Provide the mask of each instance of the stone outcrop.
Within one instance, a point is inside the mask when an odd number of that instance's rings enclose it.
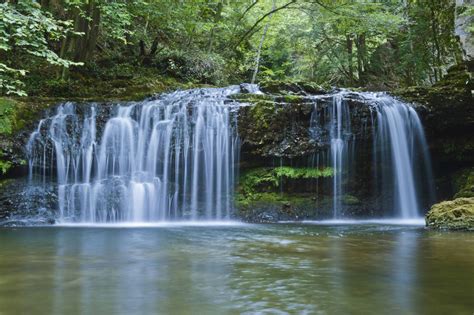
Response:
[[[31,185],[26,178],[17,178],[13,179],[8,179],[0,181],[0,226],[4,225],[13,226],[39,224],[49,224],[54,223],[55,213],[57,206],[57,199],[56,188],[52,185],[48,183],[43,184]]]
[[[431,228],[455,230],[470,230],[474,231],[474,168],[468,168],[459,172],[453,177],[455,177],[453,185],[457,190],[453,200],[444,201],[432,206],[431,210],[426,215],[426,225]]]
[[[456,230],[467,230],[474,231],[474,197],[472,198],[458,198],[451,201],[446,201],[433,205],[433,206],[426,216],[426,225],[430,228]]]

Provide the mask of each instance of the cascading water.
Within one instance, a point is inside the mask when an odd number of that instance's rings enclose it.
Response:
[[[328,151],[317,154],[315,159],[320,163],[332,166],[334,174],[332,181],[332,206],[333,218],[341,218],[343,210],[342,201],[347,191],[348,182],[354,181],[354,169],[365,163],[371,163],[373,171],[374,188],[373,195],[378,195],[379,199],[391,200],[391,205],[385,203],[382,207],[393,208],[396,216],[405,219],[420,217],[420,198],[422,187],[426,190],[426,195],[433,197],[431,165],[424,133],[420,120],[415,110],[410,106],[382,93],[357,93],[346,91],[342,91],[331,95],[316,96],[310,127],[315,137],[320,138],[325,132],[328,136],[329,146]],[[354,152],[357,146],[366,145],[362,143],[355,144],[361,139],[352,131],[351,122],[358,113],[353,113],[349,100],[354,97],[368,106],[372,113],[370,121],[363,123],[370,125],[372,139],[372,161],[368,160],[364,161],[357,160]],[[327,103],[322,112],[320,103]],[[363,131],[358,133],[366,133],[365,126]]]
[[[36,130],[31,134],[27,147],[29,154],[30,180],[45,185],[54,182],[57,187],[59,220],[63,222],[152,222],[168,220],[217,220],[230,218],[233,212],[233,196],[238,168],[240,144],[237,129],[237,112],[241,104],[228,98],[232,94],[241,92],[241,87],[233,86],[228,88],[179,91],[141,102],[129,103],[104,110],[103,105],[66,103],[58,107],[56,114],[40,121]],[[415,109],[383,93],[356,93],[343,90],[335,93],[308,97],[314,101],[309,132],[318,142],[318,152],[313,156],[311,167],[332,168],[333,174],[330,187],[324,179],[316,182],[316,190],[322,198],[320,205],[332,209],[332,217],[336,219],[353,214],[346,211],[347,202],[358,198],[352,194],[359,194],[366,200],[373,199],[376,206],[365,204],[366,212],[374,215],[389,214],[406,219],[418,217],[426,203],[420,196],[432,194],[431,168],[423,129]],[[260,93],[256,86],[243,86],[246,93]],[[332,194],[330,204],[323,201],[329,190]]]
[[[406,104],[386,95],[369,94],[370,100],[374,102],[377,116],[377,126],[374,151],[379,153],[381,162],[391,165],[384,177],[392,182],[392,185],[385,183],[386,186],[393,187],[392,191],[394,195],[394,208],[401,218],[414,218],[419,217],[421,213],[419,203],[420,187],[417,186],[417,182],[423,182],[428,189],[427,193],[430,199],[434,198],[431,164],[423,128],[419,118],[415,110]]]
[[[100,139],[98,135],[97,112],[99,105],[91,106],[81,121],[74,104],[68,103],[58,107],[56,115],[41,121],[36,131],[32,133],[27,146],[30,158],[30,178],[38,176],[45,180],[47,166],[51,166],[51,171],[57,179],[60,220],[80,222],[115,222],[119,221],[148,222],[176,219],[226,219],[231,216],[233,205],[233,193],[238,160],[239,143],[235,113],[239,104],[228,99],[229,95],[241,91],[238,86],[220,89],[198,89],[171,93],[154,100],[118,106],[116,116],[107,120]]]
[[[347,104],[342,101],[342,95],[336,94],[333,98],[333,103],[332,108],[330,111],[330,121],[329,126],[331,141],[331,154],[332,166],[334,171],[333,182],[333,214],[335,218],[339,217],[341,205],[341,196],[343,196],[342,174],[345,172],[348,160],[348,147],[351,134],[349,110]]]

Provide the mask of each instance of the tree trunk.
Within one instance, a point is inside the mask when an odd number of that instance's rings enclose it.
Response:
[[[218,3],[216,13],[215,11],[214,20],[214,25],[211,30],[209,38],[208,47],[208,52],[211,52],[213,48],[214,38],[215,29],[216,29],[218,23],[221,21],[222,17],[222,13],[224,5],[223,5],[222,1]]]
[[[438,23],[436,14],[433,7],[433,3],[432,2],[430,7],[431,15],[431,24],[433,40],[435,50],[434,54],[435,58],[434,67],[434,72],[435,82],[439,81],[440,80],[442,75],[440,65],[441,67],[441,50],[439,42],[438,33]]]
[[[365,34],[361,34],[357,36],[357,44],[356,42],[357,48],[357,60],[358,72],[359,84],[363,84],[364,82],[364,77],[366,66],[366,49],[365,38]]]
[[[354,76],[353,57],[353,41],[350,35],[346,35],[346,41],[347,55],[348,61],[349,75],[350,85],[352,85],[354,81]]]
[[[254,84],[259,70],[261,56],[261,52],[263,45],[269,26],[271,20],[272,14],[270,14],[267,22],[264,28],[262,35],[257,52],[255,67],[252,77],[251,82],[251,84]],[[276,1],[274,0],[272,10],[275,10],[275,3]]]
[[[100,10],[95,0],[89,0],[81,12],[78,10],[73,10],[72,16],[74,17],[74,27],[75,31],[84,33],[81,37],[73,35],[72,34],[69,48],[67,46],[67,52],[72,54],[73,60],[77,62],[85,62],[90,59],[96,47],[100,26]]]

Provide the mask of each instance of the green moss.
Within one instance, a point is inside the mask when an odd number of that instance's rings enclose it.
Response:
[[[259,168],[244,172],[240,178],[240,185],[245,192],[255,191],[259,186],[264,185],[274,187],[278,187],[281,179],[314,179],[322,177],[332,177],[334,172],[332,168],[326,168],[322,169],[314,168],[297,168],[285,166],[272,168]]]
[[[289,202],[293,201],[290,195],[286,195],[275,192],[282,180],[316,179],[322,177],[329,177],[333,176],[333,168],[327,168],[322,169],[314,168],[297,168],[285,166],[272,168],[261,168],[253,169],[243,173],[240,177],[239,187],[236,201],[239,206],[248,206],[255,202]],[[307,200],[307,198],[302,199]]]
[[[0,98],[0,135],[7,136],[16,134],[17,132],[34,123],[38,120],[38,113],[59,102],[57,99],[48,99],[38,100],[31,98],[18,98],[13,99],[9,98]]]
[[[252,208],[262,204],[271,204],[280,206],[289,205],[295,205],[303,204],[308,202],[312,202],[312,196],[304,195],[299,195],[282,193],[272,192],[259,192],[249,195],[245,195],[240,193],[236,194],[236,204],[238,208],[245,211],[246,208]]]
[[[16,112],[15,102],[12,100],[8,98],[0,98],[0,134],[10,134],[13,132],[14,128]]]
[[[454,198],[469,197],[474,197],[474,169],[469,169],[462,172],[462,173],[457,179],[455,183],[456,188],[458,192],[455,194]]]
[[[462,230],[474,230],[474,198],[458,198],[451,201],[446,201],[433,205],[431,209],[426,216],[426,223],[428,227],[441,229]]]
[[[106,58],[92,61],[83,67],[71,69],[66,79],[58,78],[57,69],[51,68],[39,69],[26,78],[26,86],[28,97],[43,98],[62,98],[73,101],[130,101],[141,100],[146,97],[159,93],[179,89],[186,89],[208,85],[193,82],[189,80],[181,80],[168,74],[164,75],[162,71],[154,67],[144,67],[124,59]]]
[[[257,103],[260,101],[274,101],[275,97],[271,95],[267,94],[255,94],[243,93],[240,93],[232,95],[231,94],[230,98],[237,100],[241,102],[245,102],[252,103],[252,104]]]
[[[270,101],[260,101],[250,108],[250,115],[252,119],[252,123],[257,130],[263,130],[268,129],[273,118],[275,113],[278,109],[275,107],[275,103]]]
[[[357,205],[361,204],[361,201],[356,197],[352,195],[344,195],[342,198],[342,202],[346,205]]]
[[[292,103],[292,104],[296,103],[300,103],[304,102],[304,97],[296,95],[292,95],[286,94],[288,95],[283,96],[283,101],[286,103]]]
[[[273,170],[274,173],[277,178],[300,179],[313,179],[321,177],[332,177],[334,172],[332,168],[326,168],[322,169],[316,168],[296,168],[292,167],[282,166],[283,167],[278,167]]]

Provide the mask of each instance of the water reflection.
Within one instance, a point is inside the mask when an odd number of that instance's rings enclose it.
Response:
[[[472,296],[474,289],[474,235],[459,233],[435,234],[414,227],[354,226],[326,226],[268,225],[235,227],[183,227],[144,229],[54,228],[0,229],[0,312],[11,313],[82,314],[170,314],[283,313],[314,314],[339,313],[362,314],[373,313],[396,314],[469,313],[474,307]],[[461,255],[458,248],[464,248]]]
[[[413,291],[416,287],[417,279],[416,280],[417,268],[417,243],[418,235],[413,232],[401,232],[396,237],[396,241],[394,245],[393,264],[392,269],[394,274],[392,287],[391,290],[394,294],[394,307],[399,306],[399,312],[405,314],[416,314],[413,299],[414,295]]]

